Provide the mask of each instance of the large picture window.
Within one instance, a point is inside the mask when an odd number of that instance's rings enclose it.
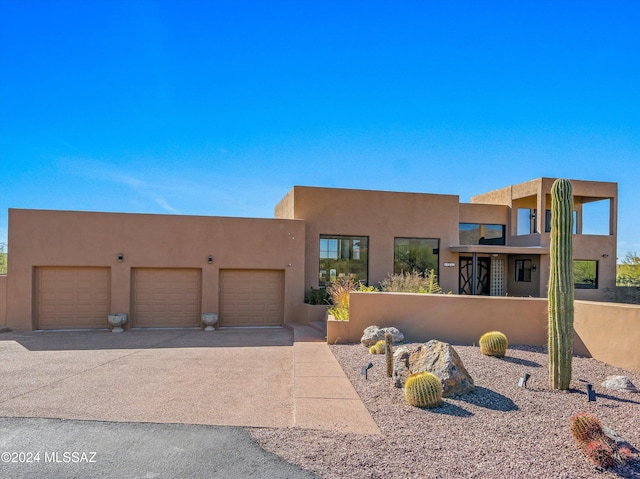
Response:
[[[598,289],[598,262],[593,260],[573,260],[574,272],[574,284],[576,289]]]
[[[439,261],[439,240],[426,238],[395,238],[394,243],[394,274],[400,274],[404,272],[410,273],[414,271],[421,273],[425,273],[434,270],[437,276],[439,273],[438,269]]]
[[[319,286],[329,286],[331,282],[339,278],[351,279],[359,282],[367,283],[368,261],[368,237],[360,236],[348,236],[320,235],[319,268]]]

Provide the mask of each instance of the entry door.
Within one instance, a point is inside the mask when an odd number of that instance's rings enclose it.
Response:
[[[459,294],[478,295],[490,295],[490,259],[485,257],[480,257],[476,258],[477,263],[475,279],[473,273],[473,258],[465,257],[460,258]]]

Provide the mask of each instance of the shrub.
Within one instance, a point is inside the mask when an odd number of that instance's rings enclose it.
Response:
[[[311,305],[324,305],[329,304],[329,295],[326,288],[315,289],[311,286],[310,291],[305,298],[305,302]]]
[[[328,313],[335,317],[336,320],[349,320],[349,297],[350,293],[355,291],[368,292],[372,292],[377,290],[372,286],[366,286],[356,281],[344,278],[334,280],[327,289],[327,293],[333,306],[328,311]]]
[[[498,331],[492,331],[482,335],[479,341],[480,351],[484,355],[499,357],[504,357],[508,346],[508,341],[506,335]]]
[[[405,272],[398,274],[390,274],[387,279],[380,282],[380,290],[386,292],[400,292],[430,294],[444,294],[438,283],[436,274],[434,269],[427,273],[420,273],[415,270],[411,272]]]

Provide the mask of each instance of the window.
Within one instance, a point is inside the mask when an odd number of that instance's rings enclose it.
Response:
[[[522,260],[515,260],[515,282],[531,282],[532,261],[529,259]]]
[[[399,274],[403,272],[411,272],[416,271],[420,273],[424,273],[433,270],[438,276],[439,254],[439,239],[417,238],[395,238],[394,243],[394,273]]]
[[[598,289],[598,262],[593,260],[574,260],[573,264],[574,268],[574,284],[576,289]]]
[[[536,232],[536,210],[528,208],[517,208],[517,235],[528,235]]]
[[[368,259],[368,237],[350,236],[342,236],[320,235],[319,268],[319,286],[328,286],[333,281],[338,278],[348,278],[365,283],[367,282]]]
[[[551,210],[546,208],[545,213],[545,232],[548,233],[551,231]],[[574,210],[573,215],[573,234],[577,234],[578,216],[577,211]]]
[[[459,223],[459,241],[461,245],[505,245],[505,234],[506,226],[498,224],[486,224],[464,223]]]

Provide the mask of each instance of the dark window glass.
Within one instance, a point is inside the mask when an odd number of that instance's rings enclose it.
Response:
[[[486,224],[464,223],[459,223],[459,241],[461,245],[505,245],[505,236],[506,226],[498,224]]]
[[[414,271],[421,273],[425,273],[434,270],[437,276],[439,272],[438,268],[439,262],[439,239],[427,238],[395,238],[394,243],[394,273],[399,274],[406,272],[410,273]]]
[[[515,260],[515,282],[531,282],[531,278],[532,262],[529,258],[524,260]]]
[[[368,237],[352,236],[344,236],[320,235],[319,268],[319,286],[327,286],[336,279],[341,278],[347,278],[365,283],[367,283],[368,260]]]

